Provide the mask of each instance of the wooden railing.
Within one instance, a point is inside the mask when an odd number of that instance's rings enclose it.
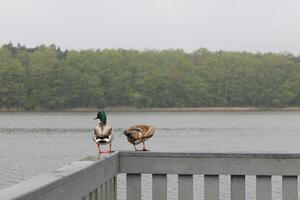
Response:
[[[77,161],[72,163],[53,172],[35,177],[0,191],[0,200],[90,200],[105,199],[115,200],[117,197],[116,177],[119,171],[119,153],[115,153],[109,156],[103,156],[100,161],[94,160],[95,159],[89,160]]]
[[[172,153],[150,152],[124,152],[120,151],[104,158],[99,161],[79,161],[48,174],[42,175],[0,191],[0,199],[5,200],[12,199],[37,200],[41,199],[46,200],[99,200],[113,200],[117,199],[116,175],[119,173],[126,173],[126,200],[140,200],[142,195],[141,174],[152,174],[152,196],[153,200],[166,200],[168,196],[167,189],[167,174],[178,174],[178,200],[189,200],[193,199],[193,175],[204,175],[204,200],[220,200],[219,175],[230,175],[231,179],[231,200],[245,200],[245,175],[256,175],[256,200],[272,200],[272,176],[282,176],[282,200],[298,200],[298,176],[300,173],[300,154],[240,153]]]

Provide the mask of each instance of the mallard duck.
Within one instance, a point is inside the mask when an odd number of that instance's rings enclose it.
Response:
[[[142,143],[143,143],[143,151],[148,151],[145,146],[145,141],[152,137],[154,134],[155,130],[153,126],[147,125],[136,125],[130,127],[123,132],[127,138],[128,141],[133,144],[135,150],[137,151],[137,149],[135,145]]]
[[[99,119],[100,121],[100,122],[94,129],[94,135],[93,139],[96,144],[97,145],[99,154],[102,153],[112,153],[112,146],[113,134],[112,127],[110,127],[107,123],[106,113],[103,111],[101,111],[97,113],[97,117],[93,119]],[[100,146],[101,145],[105,145],[109,143],[110,147],[109,151],[101,151]]]

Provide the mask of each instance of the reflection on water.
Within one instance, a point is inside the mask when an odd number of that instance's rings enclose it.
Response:
[[[248,112],[228,113],[217,112],[213,113],[185,112],[113,112],[108,114],[108,123],[114,128],[115,138],[113,146],[115,150],[134,150],[122,134],[124,129],[134,124],[146,123],[156,126],[156,133],[147,143],[149,149],[153,151],[185,151],[208,152],[287,152],[300,153],[300,112]],[[96,113],[45,113],[0,113],[0,188],[6,187],[33,176],[53,170],[73,161],[82,159],[88,156],[96,156],[97,149],[92,140],[92,129],[96,122],[92,119]],[[229,176],[221,176],[220,184],[221,199],[230,199],[230,192]],[[168,194],[171,200],[177,198],[177,175],[168,175]],[[203,199],[203,175],[194,175],[195,199]],[[143,185],[143,199],[150,199],[152,183],[150,175],[142,175]],[[247,176],[246,181],[246,191],[247,199],[255,199],[255,177]],[[280,199],[281,189],[281,177],[273,177],[273,199]],[[125,199],[125,176],[120,174],[119,183],[119,199]]]

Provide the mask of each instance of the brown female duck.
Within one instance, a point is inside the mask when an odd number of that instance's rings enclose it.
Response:
[[[155,130],[153,126],[147,125],[136,125],[130,127],[123,132],[127,138],[128,141],[132,144],[133,144],[135,150],[137,151],[135,145],[142,143],[143,143],[143,151],[148,151],[145,146],[145,141],[152,137],[154,134]]]

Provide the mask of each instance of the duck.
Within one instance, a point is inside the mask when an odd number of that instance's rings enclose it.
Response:
[[[112,142],[114,137],[112,128],[109,124],[108,126],[106,114],[104,111],[101,111],[97,113],[97,115],[94,119],[94,120],[99,119],[100,122],[94,128],[94,134],[93,139],[96,144],[98,148],[98,152],[99,154],[104,153],[112,153]],[[101,145],[106,145],[109,144],[109,151],[102,151],[100,148]]]
[[[149,125],[144,125],[138,124],[140,125],[135,125],[130,127],[126,129],[123,133],[127,138],[128,142],[132,143],[136,152],[137,151],[139,150],[136,147],[137,144],[143,143],[143,147],[142,151],[148,151],[145,146],[145,141],[146,141],[154,135],[155,129],[153,126]]]

